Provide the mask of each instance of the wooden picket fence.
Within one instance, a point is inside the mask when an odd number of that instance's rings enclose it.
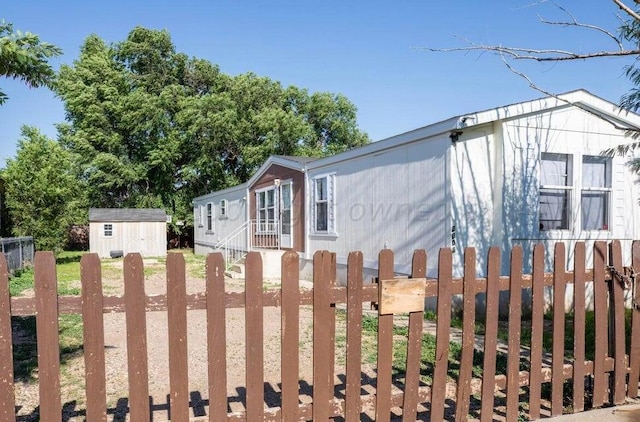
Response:
[[[640,268],[640,241],[632,244],[632,268],[623,268],[620,242],[595,242],[592,269],[585,269],[585,244],[578,243],[574,252],[575,269],[565,270],[565,245],[555,245],[553,273],[544,274],[544,248],[538,244],[533,251],[533,274],[522,275],[522,248],[514,247],[510,255],[511,276],[500,276],[500,251],[493,247],[488,253],[487,278],[476,277],[476,253],[471,247],[465,251],[464,278],[453,279],[451,249],[442,249],[438,256],[438,279],[426,279],[426,252],[415,251],[411,277],[404,279],[394,276],[393,251],[380,251],[378,279],[364,284],[362,253],[349,254],[346,287],[336,285],[336,255],[322,250],[314,255],[313,290],[300,289],[298,255],[290,251],[282,257],[282,288],[264,291],[260,254],[251,252],[246,259],[246,287],[244,293],[225,293],[225,263],[221,254],[210,254],[206,261],[206,292],[187,295],[185,285],[185,263],[182,254],[167,254],[167,295],[145,296],[143,262],[137,253],[124,258],[124,294],[121,298],[103,295],[100,262],[94,253],[81,257],[82,297],[58,296],[54,255],[38,251],[35,261],[35,298],[9,297],[7,264],[0,256],[0,357],[12,356],[11,316],[36,315],[40,401],[39,418],[43,421],[60,421],[62,413],[58,321],[59,314],[82,314],[83,320],[87,421],[107,421],[107,410],[103,313],[125,312],[128,359],[129,417],[132,421],[151,421],[149,394],[145,312],[164,311],[168,312],[170,414],[173,421],[191,421],[187,349],[187,311],[206,310],[207,322],[208,396],[207,418],[212,421],[303,420],[325,421],[334,417],[357,422],[365,415],[380,422],[401,416],[404,421],[420,419],[465,421],[473,407],[483,422],[498,416],[513,422],[523,415],[531,419],[623,403],[626,398],[637,398],[640,373],[640,311],[633,307],[629,351],[625,342],[625,290],[634,285],[633,268]],[[416,285],[419,297],[437,297],[437,326],[434,367],[431,386],[420,381],[424,310],[413,307],[408,317],[406,372],[401,384],[392,375],[394,313],[399,303],[416,303]],[[230,412],[227,394],[225,310],[231,308],[244,308],[246,329],[246,397],[243,411]],[[268,407],[264,398],[263,311],[267,307],[281,308],[281,384],[278,407]],[[313,306],[313,403],[300,402],[299,370],[300,306]],[[363,305],[372,302],[379,308],[375,391],[364,390],[361,357]],[[453,295],[463,295],[462,352],[457,380],[447,374]],[[13,421],[21,399],[14,394],[12,359],[0,359],[0,421]],[[476,295],[486,293],[482,379],[472,377]],[[499,339],[498,303],[501,291],[508,291],[509,300],[507,374],[496,375]],[[335,385],[336,303],[346,307],[346,342],[344,384]],[[585,360],[585,287],[593,281],[595,316],[595,360]],[[553,344],[551,354],[543,352],[545,289],[553,289],[553,309],[563,309],[552,316]],[[565,291],[567,283],[573,283],[574,309],[573,350],[565,350]],[[521,347],[522,289],[531,289],[531,348]],[[504,398],[499,406],[496,397]]]

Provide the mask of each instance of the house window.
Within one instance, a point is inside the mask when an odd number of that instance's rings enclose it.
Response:
[[[103,233],[104,237],[112,237],[113,235],[113,225],[111,224],[104,224],[103,227]]]
[[[324,234],[324,233],[335,234],[334,184],[335,175],[323,175],[313,179],[313,229],[315,233]]]
[[[611,162],[610,158],[599,156],[583,156],[582,171],[581,207],[582,227],[583,230],[609,230],[609,211],[610,197],[612,189],[611,178]]]
[[[220,218],[226,218],[227,216],[227,201],[228,200],[224,199],[220,201],[219,210]]]
[[[213,203],[207,203],[206,206],[206,230],[209,231],[213,231]]]
[[[568,230],[572,191],[573,187],[572,172],[572,156],[568,154],[546,153],[542,153],[541,157],[540,178],[539,217],[540,230]]]
[[[277,227],[276,214],[276,194],[275,187],[264,189],[256,192],[256,206],[257,233],[271,233],[275,232]]]

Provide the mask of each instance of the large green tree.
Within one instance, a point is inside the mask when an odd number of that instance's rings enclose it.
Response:
[[[29,32],[23,33],[19,31],[14,32],[12,24],[2,21],[0,25],[0,76],[21,80],[31,87],[49,86],[55,74],[48,62],[50,58],[60,55],[62,50],[51,44],[40,41],[39,36]],[[6,94],[0,90],[0,104],[4,103],[8,98]]]
[[[2,176],[5,181],[6,204],[11,217],[13,234],[17,236],[33,236],[38,250],[61,250],[65,243],[68,228],[74,223],[86,220],[86,202],[84,198],[84,186],[78,182],[74,161],[70,153],[66,151],[55,141],[44,136],[35,128],[24,126],[22,130],[22,137],[18,142],[16,156],[7,160]]]
[[[212,63],[177,52],[168,32],[135,27],[123,42],[108,44],[95,35],[89,36],[84,42],[78,59],[70,66],[62,66],[54,88],[65,104],[67,123],[60,126],[60,142],[80,159],[80,177],[90,186],[89,195],[91,206],[146,206],[163,207],[175,216],[174,220],[190,220],[193,197],[247,180],[270,154],[320,156],[336,153],[369,142],[368,136],[357,128],[355,106],[341,94],[312,93],[297,87],[284,87],[278,82],[250,73],[232,76],[223,73]]]

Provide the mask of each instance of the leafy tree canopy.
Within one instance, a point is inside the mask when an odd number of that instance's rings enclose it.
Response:
[[[51,44],[40,41],[38,36],[29,32],[23,33],[19,31],[14,32],[12,24],[2,21],[0,25],[0,76],[21,80],[31,87],[49,86],[55,73],[48,63],[48,59],[60,55],[62,50]],[[6,94],[0,90],[0,105],[4,103],[8,98]]]
[[[89,36],[81,48],[79,57],[72,65],[62,66],[54,88],[65,104],[67,123],[59,126],[61,142],[81,163],[80,178],[90,186],[89,199],[92,206],[110,207],[129,206],[163,207],[175,215],[174,220],[189,220],[192,213],[191,200],[196,196],[246,181],[271,154],[321,156],[337,153],[369,142],[368,136],[357,128],[356,107],[342,94],[312,93],[294,86],[284,87],[278,82],[250,73],[232,76],[223,73],[212,63],[177,52],[168,32],[135,27],[124,41],[108,45],[96,35]]]
[[[2,176],[5,182],[6,196],[5,203],[11,215],[13,234],[17,236],[33,236],[37,249],[59,251],[64,246],[67,230],[72,224],[86,221],[87,205],[83,195],[84,186],[78,183],[73,157],[55,141],[44,136],[35,128],[24,126],[22,130],[22,137],[19,141],[15,158],[7,160]]]

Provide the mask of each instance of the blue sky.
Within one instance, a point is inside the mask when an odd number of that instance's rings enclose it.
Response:
[[[73,63],[85,38],[93,32],[108,42],[121,42],[135,25],[169,30],[177,50],[218,64],[223,72],[233,75],[249,72],[314,91],[326,91],[345,94],[358,108],[358,125],[375,141],[456,115],[532,99],[543,95],[528,87],[527,82],[507,70],[499,58],[491,54],[426,52],[418,47],[454,47],[464,45],[464,37],[477,43],[562,48],[585,52],[615,48],[611,41],[595,32],[573,28],[550,27],[539,23],[539,15],[551,20],[568,19],[557,7],[548,1],[522,0],[472,2],[388,1],[346,2],[341,0],[307,1],[166,0],[144,1],[137,0],[100,2],[43,0],[38,2],[20,1],[3,2],[0,18],[14,24],[14,28],[39,34],[41,39],[61,47],[65,54],[52,61],[54,68]],[[621,59],[602,59],[563,64],[517,64],[519,70],[525,71],[539,85],[548,91],[561,92],[582,88],[616,103],[631,86],[624,75],[624,66],[633,62],[632,58]],[[21,125],[33,125],[51,137],[57,136],[54,124],[64,120],[64,106],[47,88],[31,89],[18,82],[2,78],[0,85],[10,98],[0,109],[0,168],[6,159],[14,156]],[[609,1],[587,0],[580,2],[560,1],[577,19],[615,30],[618,24],[616,13],[622,13]]]

